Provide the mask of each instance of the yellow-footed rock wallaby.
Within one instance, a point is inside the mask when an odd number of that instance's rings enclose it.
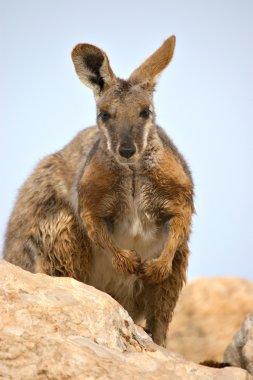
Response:
[[[152,335],[154,342],[164,346],[168,326],[180,291],[185,280],[188,258],[188,243],[193,209],[193,183],[189,169],[184,159],[163,129],[156,125],[153,101],[153,92],[159,75],[172,59],[176,38],[172,36],[125,80],[116,77],[111,68],[107,55],[98,47],[88,44],[79,44],[73,49],[72,56],[77,74],[82,82],[94,91],[97,110],[97,124],[82,131],[60,151],[43,159],[21,189],[7,229],[4,251],[4,259],[32,272],[41,272],[53,276],[69,276],[108,293],[126,308],[134,320],[145,318],[146,328]]]

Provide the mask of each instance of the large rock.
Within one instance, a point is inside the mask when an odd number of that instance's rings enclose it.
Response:
[[[213,369],[198,365],[187,361],[178,355],[169,352],[155,345],[142,329],[136,326],[123,308],[109,296],[95,289],[68,278],[54,278],[39,274],[34,275],[10,264],[2,260],[0,264],[0,379],[30,380],[105,379],[151,379],[171,379],[175,380],[186,379],[213,380],[231,379],[246,380],[253,379],[246,371],[236,368]]]
[[[215,278],[203,278],[190,282],[184,289],[175,310],[174,316],[172,322],[169,327],[169,332],[167,342],[167,348],[180,353],[187,358],[196,362],[201,362],[206,359],[218,361],[223,361],[224,352],[235,333],[240,327],[248,313],[253,312],[253,283],[249,281],[237,278],[225,278],[217,277]]]
[[[253,314],[247,315],[247,317],[239,331],[237,332],[232,341],[225,351],[224,360],[236,366],[247,369],[253,375]]]

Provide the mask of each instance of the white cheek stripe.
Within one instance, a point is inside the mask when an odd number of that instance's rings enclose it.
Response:
[[[143,151],[144,151],[147,145],[147,141],[150,130],[153,124],[150,120],[145,124],[143,138]]]
[[[109,134],[107,129],[106,128],[102,128],[104,133],[106,137],[107,147],[108,150],[111,151],[111,142]]]

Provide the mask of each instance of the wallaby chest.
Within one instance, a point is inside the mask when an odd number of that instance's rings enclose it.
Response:
[[[144,176],[138,174],[133,177],[130,176],[124,179],[120,187],[120,191],[118,195],[118,209],[113,220],[111,235],[115,241],[121,248],[135,250],[140,256],[142,260],[150,259],[159,256],[161,252],[167,237],[166,229],[166,225],[159,220],[156,206],[154,200],[151,200],[150,193],[155,191],[151,182]]]

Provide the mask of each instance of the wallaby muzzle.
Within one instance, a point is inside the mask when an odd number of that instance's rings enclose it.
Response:
[[[134,144],[130,135],[128,134],[126,134],[121,140],[121,142],[119,148],[119,152],[120,156],[121,156],[128,159],[129,158],[133,156],[136,152],[136,148]]]
[[[119,153],[122,157],[126,158],[130,158],[131,157],[135,154],[136,150],[136,149],[134,145],[129,146],[125,145],[122,144],[119,148]]]

